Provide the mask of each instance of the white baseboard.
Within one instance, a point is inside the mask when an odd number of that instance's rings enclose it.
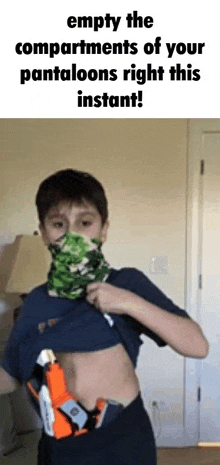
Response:
[[[205,447],[216,448],[220,449],[220,442],[199,442],[198,445],[200,447]]]

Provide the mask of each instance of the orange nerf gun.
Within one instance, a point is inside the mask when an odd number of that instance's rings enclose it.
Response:
[[[103,416],[101,416],[102,411],[106,410],[107,402],[103,399],[98,399],[94,411],[88,411],[78,402],[76,397],[72,393],[68,392],[63,371],[56,359],[52,350],[45,348],[40,354],[36,362],[38,366],[42,367],[41,371],[42,375],[40,380],[34,378],[28,381],[27,386],[30,392],[39,405],[41,415],[45,431],[47,435],[60,439],[71,435],[76,436],[86,433],[98,425],[99,422],[103,423]]]

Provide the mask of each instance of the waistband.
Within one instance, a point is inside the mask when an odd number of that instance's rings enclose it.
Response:
[[[134,431],[147,429],[152,432],[151,424],[147,413],[144,407],[140,393],[126,408],[125,408],[119,413],[116,419],[112,420],[112,422],[99,428],[95,428],[90,432],[77,437],[72,436],[58,440],[52,437],[48,436],[43,432],[42,437],[42,441],[46,441],[51,446],[56,445],[56,448],[63,448],[71,446],[75,450],[79,448],[86,447],[91,449],[99,444],[104,446],[110,437],[111,442],[116,438],[130,435],[134,433]]]

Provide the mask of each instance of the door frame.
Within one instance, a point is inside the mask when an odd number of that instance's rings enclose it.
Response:
[[[201,200],[200,198],[202,177],[201,172],[201,162],[204,158],[204,135],[210,133],[220,132],[220,119],[189,119],[187,123],[187,138],[188,142],[187,157],[187,194],[186,198],[187,204],[186,231],[186,308],[192,318],[200,324],[200,307],[201,291],[199,288],[199,276],[201,272],[200,248],[201,246],[201,230],[200,226],[201,216],[200,212]],[[185,358],[184,362],[185,368],[184,397],[184,429],[185,439],[184,441],[186,445],[196,445],[199,441],[200,419],[200,407],[198,397],[198,390],[200,383],[200,372],[202,365],[202,360]]]

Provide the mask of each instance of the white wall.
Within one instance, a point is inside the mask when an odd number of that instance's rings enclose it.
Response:
[[[16,119],[0,120],[1,143],[0,141],[1,173],[0,191],[1,211],[1,244],[11,242],[17,234],[32,234],[38,224],[34,202],[35,195],[39,184],[45,177],[57,170],[70,167],[91,172],[104,184],[109,201],[110,219],[110,228],[108,240],[104,247],[105,256],[113,266],[135,266],[143,271],[180,306],[184,307],[185,267],[186,202],[187,127],[187,120],[103,119],[32,119],[28,120]],[[169,436],[181,434],[183,423],[183,358],[167,348],[159,349],[153,342],[146,340],[142,348],[138,367],[145,403],[155,423],[155,431],[159,436],[158,443],[170,444]],[[150,260],[152,256],[168,256],[168,274],[158,275],[149,273]],[[151,410],[152,400],[158,401],[161,408],[160,412]],[[4,278],[5,269],[1,271]],[[160,421],[161,427],[156,426]]]

